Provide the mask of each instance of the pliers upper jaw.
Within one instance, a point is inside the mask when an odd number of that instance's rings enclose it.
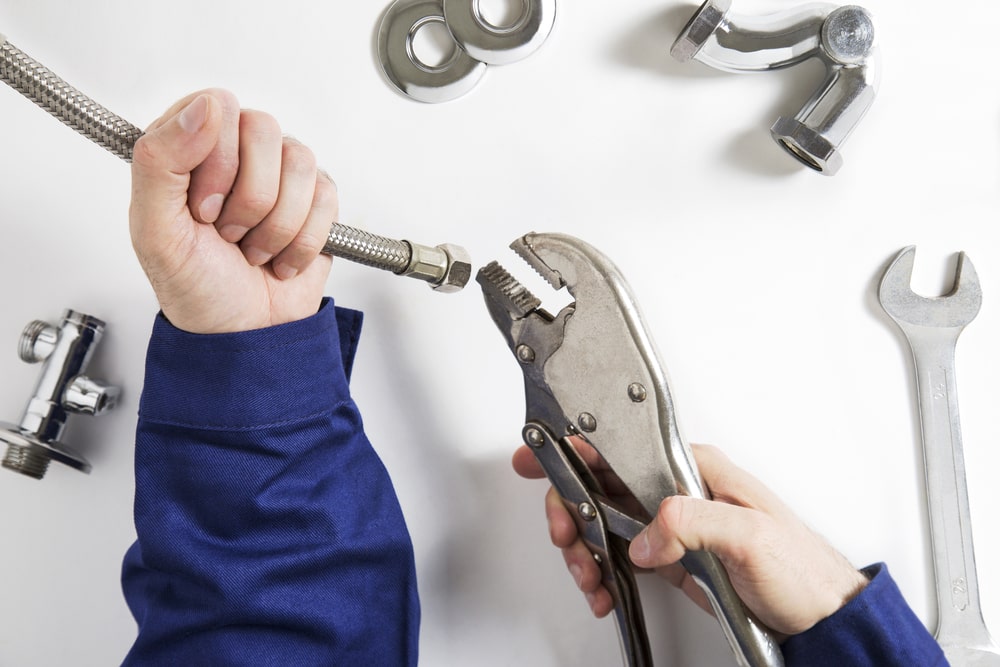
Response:
[[[487,308],[494,322],[507,340],[509,348],[516,353],[516,339],[527,321],[536,318],[547,324],[555,318],[541,307],[541,300],[517,280],[498,262],[492,261],[478,272],[476,279],[482,289]]]
[[[530,233],[516,239],[510,244],[510,248],[517,254],[557,291],[565,287],[575,296],[577,279],[588,274],[594,258],[586,256],[588,247],[573,237],[557,234],[544,234]],[[503,266],[494,260],[477,273],[477,281],[481,285],[488,308],[495,323],[507,337],[512,350],[516,352],[513,342],[514,335],[523,325],[523,321],[536,316],[540,319],[539,325],[550,323],[557,319],[564,320],[565,308],[555,317],[541,307],[541,300],[509,273]],[[566,308],[576,307],[574,303]]]
[[[567,434],[565,420],[560,406],[543,376],[544,361],[562,344],[565,318],[572,312],[572,304],[555,317],[541,307],[541,301],[498,263],[492,262],[478,272],[477,279],[482,288],[488,311],[518,362],[524,377],[526,408],[526,422],[539,421],[553,432],[554,437],[560,438]]]
[[[495,261],[481,270],[477,276],[491,317],[503,334],[523,373],[525,387],[526,415],[523,437],[556,490],[563,499],[577,523],[582,537],[601,568],[604,584],[614,600],[614,611],[626,664],[632,667],[644,667],[652,663],[638,593],[627,554],[627,542],[614,534],[627,534],[629,539],[645,525],[611,506],[599,484],[575,450],[567,436],[581,433],[568,417],[558,397],[568,390],[562,386],[551,386],[545,375],[546,362],[563,347],[567,323],[575,313],[576,303],[569,303],[554,316],[542,308],[540,300]],[[530,234],[516,240],[511,247],[556,290],[567,286],[572,294],[573,286],[568,279],[580,274],[572,265],[573,253],[565,241],[571,237]],[[551,244],[563,252],[548,253]]]
[[[554,316],[540,307],[541,302],[495,262],[478,274],[491,316],[504,335],[524,374],[527,409],[525,438],[560,495],[572,505],[586,499],[603,521],[600,529],[581,527],[598,554],[617,552],[614,581],[610,582],[621,594],[616,614],[629,666],[647,665],[648,655],[642,649],[640,612],[635,586],[623,576],[628,572],[627,554],[613,546],[618,536],[634,537],[642,522],[601,502],[603,493],[572,460],[573,448],[567,435],[583,434],[646,511],[645,520],[654,515],[664,497],[678,493],[707,498],[691,452],[680,435],[665,374],[627,282],[615,266],[599,251],[576,238],[555,234],[528,234],[515,241],[511,247],[557,289],[565,287],[576,300]],[[780,648],[767,630],[745,610],[718,558],[706,551],[691,551],[681,562],[707,593],[740,664],[777,667],[783,663]],[[527,432],[536,424],[538,435]]]

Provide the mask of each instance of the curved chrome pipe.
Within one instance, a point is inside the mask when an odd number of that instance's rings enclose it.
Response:
[[[815,3],[763,17],[742,16],[730,14],[731,0],[706,0],[681,32],[671,49],[671,55],[679,61],[698,60],[714,68],[732,72],[765,71],[790,67],[811,58],[818,58],[825,64],[827,73],[823,83],[793,118],[780,117],[771,128],[772,136],[778,144],[806,166],[831,176],[842,166],[843,160],[839,150],[874,101],[877,87],[878,64],[873,20],[868,11],[856,5],[838,6],[826,3]]]

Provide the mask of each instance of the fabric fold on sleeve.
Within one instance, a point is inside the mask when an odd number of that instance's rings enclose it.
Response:
[[[180,331],[158,316],[150,343],[136,439],[135,543],[125,557],[122,589],[140,629],[125,665],[416,664],[419,612],[412,544],[389,476],[365,435],[360,414],[349,393],[348,380],[360,331],[361,314],[336,307],[327,299],[314,317],[284,325],[236,334],[196,335]]]

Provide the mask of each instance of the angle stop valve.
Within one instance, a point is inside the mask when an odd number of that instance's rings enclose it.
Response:
[[[27,363],[42,363],[39,379],[19,424],[0,422],[0,441],[8,446],[2,463],[3,467],[36,479],[43,479],[50,461],[54,460],[84,472],[90,472],[91,466],[85,459],[62,443],[61,439],[69,414],[100,415],[113,408],[119,399],[120,388],[92,379],[83,374],[97,344],[103,335],[105,323],[97,318],[67,309],[58,327],[36,319],[22,331],[18,348],[20,358]]]

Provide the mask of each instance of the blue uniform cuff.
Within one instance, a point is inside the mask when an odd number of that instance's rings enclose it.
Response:
[[[926,667],[947,667],[947,663],[939,646],[907,604],[883,562],[862,570],[872,581],[841,609],[804,632],[789,638],[782,647],[787,667],[805,666],[814,667],[842,667],[846,665],[880,667],[901,667],[915,665]]]
[[[349,397],[348,383],[362,324],[361,312],[336,307],[332,299],[326,298],[315,315],[302,320],[258,330],[220,334],[194,334],[177,329],[161,314],[156,318],[147,354],[145,384],[139,408],[140,418],[151,422],[201,428],[234,430],[259,428],[297,421],[326,411]],[[205,405],[212,405],[212,412],[205,415]],[[185,360],[181,365],[176,362],[178,355]]]

